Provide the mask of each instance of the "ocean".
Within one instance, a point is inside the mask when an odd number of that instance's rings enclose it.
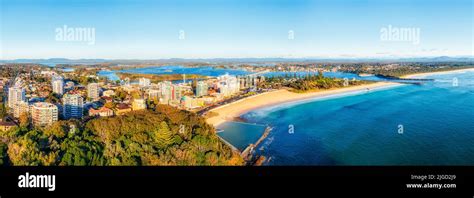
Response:
[[[450,165],[474,165],[474,72],[455,72],[457,73],[432,75],[426,77],[436,79],[423,85],[400,85],[376,91],[362,92],[322,99],[317,99],[284,104],[255,110],[241,116],[251,123],[256,123],[273,127],[272,131],[268,137],[257,149],[258,154],[266,156],[269,161],[264,165]],[[225,130],[218,134],[231,143],[243,147],[259,137],[264,131],[260,128],[248,129],[248,127],[239,127],[234,123],[229,125],[224,124],[218,127]],[[247,130],[256,130],[251,132]]]

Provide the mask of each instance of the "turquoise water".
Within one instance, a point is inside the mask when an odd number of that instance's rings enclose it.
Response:
[[[219,136],[223,138],[227,141],[231,141],[230,143],[237,148],[242,151],[250,144],[257,142],[264,132],[266,126],[257,124],[246,123],[236,122],[227,122],[220,125],[217,129],[223,129],[223,131],[218,133]]]
[[[348,96],[279,105],[275,107],[268,107],[247,113],[243,117],[253,123],[267,124],[274,127],[267,140],[256,150],[270,159],[267,165],[474,165],[474,71],[430,76],[428,77],[437,79],[421,86],[415,85],[403,85],[377,91],[363,92]],[[453,86],[453,80],[456,76],[459,86]],[[249,133],[245,129],[240,131],[246,135]],[[293,134],[288,130],[293,126]],[[229,142],[234,143],[233,139],[229,138]]]
[[[116,75],[115,71],[106,71],[102,70],[97,73],[99,75],[97,76],[104,77],[108,78],[108,79],[113,81],[120,80],[120,78]]]

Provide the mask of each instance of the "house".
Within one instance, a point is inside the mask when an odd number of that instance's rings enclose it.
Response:
[[[106,107],[102,107],[98,109],[97,110],[92,108],[89,111],[89,116],[98,116],[102,117],[113,116],[114,114],[113,110],[110,109]]]
[[[0,121],[0,131],[7,131],[16,126],[16,124],[14,122]]]
[[[118,104],[117,104],[114,110],[115,111],[115,115],[123,115],[131,111],[132,111],[132,109],[129,104],[124,103],[120,103]]]
[[[107,90],[103,92],[103,96],[111,97],[115,95],[115,91],[113,90],[109,90],[111,89]]]
[[[102,96],[100,100],[101,103],[105,104],[111,102],[113,102],[113,98],[108,96]]]
[[[145,109],[147,108],[146,103],[144,99],[134,99],[132,103],[132,108],[135,112],[135,110],[140,110]]]

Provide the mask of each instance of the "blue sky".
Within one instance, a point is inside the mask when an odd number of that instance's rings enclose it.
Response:
[[[195,58],[276,57],[384,57],[449,56],[473,55],[473,6],[471,0],[298,0],[179,0],[168,1],[128,0],[71,0],[67,1],[55,0],[1,0],[1,6],[1,55],[0,59],[35,58],[99,58],[124,59]],[[93,46],[81,41],[57,41],[55,29],[65,26],[76,28],[95,28],[95,42]],[[416,45],[408,41],[382,41],[380,30],[390,25],[397,28],[416,28],[420,30],[419,38],[420,43]],[[179,36],[181,29],[185,34],[185,39],[180,41]],[[289,30],[294,32],[294,39],[288,39]]]

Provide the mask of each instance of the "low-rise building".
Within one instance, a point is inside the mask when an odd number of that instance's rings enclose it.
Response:
[[[113,116],[114,114],[113,110],[110,109],[106,107],[102,107],[98,109],[93,109],[92,107],[89,111],[89,116],[98,116],[102,117]]]
[[[16,126],[16,124],[14,122],[0,121],[0,131],[7,131]]]
[[[134,111],[137,110],[142,110],[147,108],[146,103],[144,99],[134,99],[132,103],[132,108]]]
[[[196,98],[189,96],[184,96],[182,102],[183,102],[183,106],[187,109],[193,109],[201,107],[202,106],[198,103],[201,101]]]
[[[129,104],[121,103],[119,103],[119,105],[118,103],[114,109],[115,115],[123,115],[131,111],[132,111],[132,109]]]
[[[113,98],[108,96],[101,96],[100,102],[102,102],[104,104],[108,103],[113,102]]]
[[[115,91],[113,90],[107,90],[102,93],[103,95],[104,96],[111,97],[115,95]]]

